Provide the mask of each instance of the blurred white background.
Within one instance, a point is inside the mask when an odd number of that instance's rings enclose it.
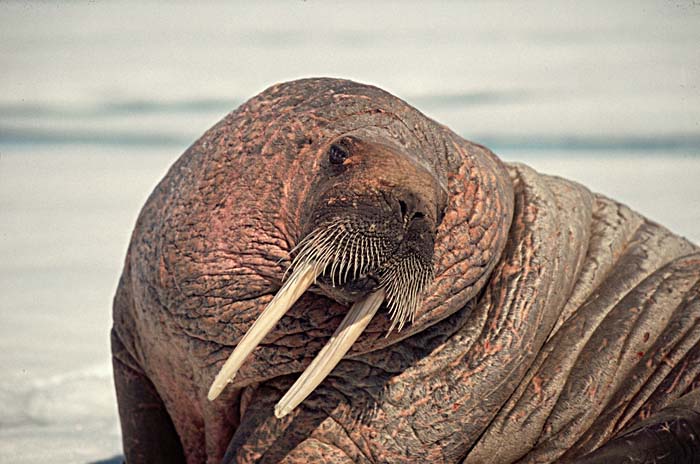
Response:
[[[204,131],[240,103],[275,82],[310,76],[343,77],[377,85],[404,99],[467,138],[487,145],[505,159],[523,161],[542,171],[572,178],[621,201],[698,243],[700,239],[700,6],[693,1],[473,2],[375,1],[334,2],[281,0],[262,2],[1,2],[0,11],[0,462],[91,462],[121,454],[108,344],[111,302],[134,221],[148,194],[179,154]]]

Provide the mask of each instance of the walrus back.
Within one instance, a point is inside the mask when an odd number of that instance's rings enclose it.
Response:
[[[659,411],[673,400],[691,391],[700,373],[698,368],[674,372],[666,363],[676,365],[692,362],[692,344],[698,342],[700,334],[681,340],[688,332],[700,310],[696,300],[699,293],[700,259],[698,247],[619,203],[599,194],[590,194],[590,201],[567,202],[560,192],[559,197],[567,208],[591,207],[585,237],[571,237],[568,246],[584,249],[583,259],[574,266],[558,270],[572,276],[573,286],[558,288],[564,297],[557,319],[527,374],[482,435],[464,462],[481,462],[485,459],[506,462],[522,459],[526,462],[550,462],[557,459],[580,456],[597,448],[612,436]],[[581,187],[571,181],[538,174],[538,181],[556,190],[567,192]],[[502,437],[517,434],[520,438],[503,446]],[[673,361],[669,362],[664,357],[674,350]]]

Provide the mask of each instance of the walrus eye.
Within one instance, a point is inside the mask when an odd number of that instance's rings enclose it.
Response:
[[[344,148],[336,144],[332,144],[328,152],[329,160],[333,164],[342,164],[349,156],[348,151]]]

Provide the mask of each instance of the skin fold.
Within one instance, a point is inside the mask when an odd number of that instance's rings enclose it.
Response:
[[[465,140],[379,88],[336,79],[306,79],[273,86],[242,105],[209,130],[178,159],[151,195],[137,220],[114,301],[112,339],[114,371],[126,462],[406,462],[465,463],[629,462],[691,462],[700,450],[700,252],[696,246],[618,203],[564,179],[541,174],[522,164],[505,164],[486,148]],[[330,229],[329,242],[347,244],[328,253],[347,264],[330,264],[254,349],[216,399],[208,400],[209,387],[228,357],[297,266],[305,243]],[[275,416],[274,407],[331,337],[352,305],[382,287],[389,296],[342,360],[302,403],[281,419]],[[414,288],[419,296],[415,303],[400,290]],[[374,241],[353,247],[354,237],[371,237]],[[407,315],[402,328],[396,322],[402,310]]]

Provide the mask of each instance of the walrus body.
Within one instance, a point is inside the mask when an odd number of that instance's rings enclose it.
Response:
[[[127,462],[552,462],[556,461],[611,462],[634,456],[640,462],[697,462],[700,451],[700,253],[697,247],[620,204],[563,179],[542,175],[523,165],[504,165],[486,148],[466,141],[378,88],[335,79],[310,79],[277,85],[250,100],[211,129],[178,160],[152,194],[138,218],[115,299],[112,338],[115,380]],[[372,265],[345,264],[345,281],[330,261],[311,287],[262,341],[216,400],[207,400],[207,389],[229,354],[280,288],[297,246],[327,217],[342,218],[349,210],[363,226],[379,224],[385,251],[363,254]],[[380,310],[349,352],[308,398],[281,420],[274,405],[325,344],[353,301],[386,288],[389,311]],[[419,306],[394,309],[401,287],[387,269],[395,262],[411,262],[421,281]],[[390,330],[404,311],[403,330]]]

